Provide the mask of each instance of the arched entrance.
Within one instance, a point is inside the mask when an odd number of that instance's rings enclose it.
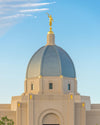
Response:
[[[50,114],[45,115],[42,121],[42,125],[60,125],[60,119],[59,118],[56,114],[52,113],[48,113]]]

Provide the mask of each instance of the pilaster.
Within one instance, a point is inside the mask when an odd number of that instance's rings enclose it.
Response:
[[[27,119],[28,117],[27,121],[27,125],[33,125],[33,95],[31,94],[28,95],[27,110]]]

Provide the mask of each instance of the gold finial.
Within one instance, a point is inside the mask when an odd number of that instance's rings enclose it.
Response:
[[[60,75],[60,78],[63,78],[63,75]]]
[[[73,99],[73,95],[71,93],[70,98]]]
[[[32,95],[30,95],[30,99],[32,99]]]
[[[20,103],[18,103],[18,107],[20,107]]]
[[[48,15],[49,20],[50,30],[48,33],[49,34],[54,34],[52,30],[52,22],[54,22],[53,18],[52,17],[52,16],[47,13]]]
[[[39,78],[42,78],[42,75],[39,75]]]
[[[82,103],[82,107],[85,107],[85,103]]]

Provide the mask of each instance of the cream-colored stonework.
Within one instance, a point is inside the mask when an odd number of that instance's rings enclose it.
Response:
[[[47,34],[47,45],[55,45],[55,35],[53,34]]]
[[[24,86],[24,93],[21,94],[23,95],[17,96],[13,96],[11,102],[11,104],[0,104],[0,118],[4,116],[6,116],[9,118],[14,120],[15,125],[41,125],[46,124],[53,125],[51,124],[68,125],[100,125],[100,105],[98,104],[91,104],[91,101],[89,96],[84,96],[80,95],[77,91],[77,82],[76,78],[72,78],[63,76],[64,75],[56,76],[44,76],[40,75],[37,77],[25,79]],[[55,43],[54,38],[55,40],[55,38],[54,34],[48,34],[47,39],[47,45],[54,45]],[[52,83],[52,89],[50,89],[50,83]],[[68,84],[70,84],[70,89],[68,89]]]

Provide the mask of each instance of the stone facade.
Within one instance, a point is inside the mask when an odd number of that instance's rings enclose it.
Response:
[[[91,104],[90,97],[88,96],[81,96],[77,91],[77,82],[76,78],[65,77],[61,75],[62,76],[40,76],[32,78],[26,79],[25,78],[24,89],[25,87],[23,95],[12,97],[11,104],[0,104],[0,118],[4,116],[6,116],[9,118],[14,120],[15,125],[42,125],[46,124],[53,125],[51,124],[64,125],[96,125],[96,124],[100,125],[100,104]],[[48,34],[47,37],[48,40],[47,45],[51,45],[55,44],[54,41],[54,34]],[[52,88],[50,88],[50,83],[52,83]],[[70,85],[70,89],[69,90],[68,85]],[[52,41],[53,39],[53,42],[49,42]]]

